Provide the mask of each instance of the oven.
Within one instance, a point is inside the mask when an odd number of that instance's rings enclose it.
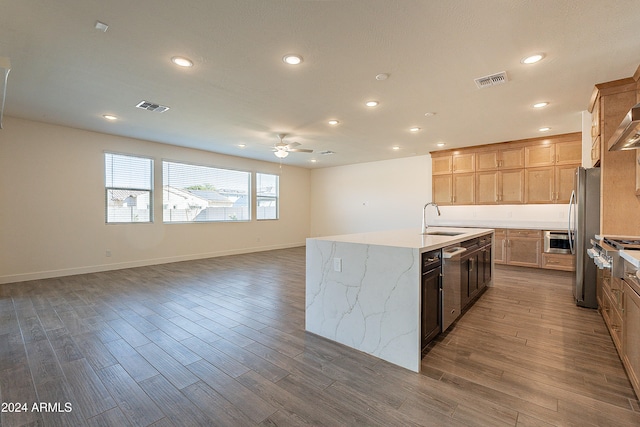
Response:
[[[544,231],[544,252],[546,253],[567,254],[571,253],[571,249],[569,239],[569,235],[567,231]]]

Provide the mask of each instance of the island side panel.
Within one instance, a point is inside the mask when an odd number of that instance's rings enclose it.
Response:
[[[420,340],[420,257],[418,249],[307,239],[306,254],[306,330],[318,335],[370,354],[419,373],[421,359]],[[342,259],[342,272],[337,272],[334,268],[334,258]]]

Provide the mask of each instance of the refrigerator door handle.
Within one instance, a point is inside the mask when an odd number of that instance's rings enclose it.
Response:
[[[575,210],[576,196],[575,191],[572,191],[569,204],[568,215],[568,237],[571,254],[575,254],[574,239],[574,231],[572,227],[572,214],[573,212],[574,219],[573,223],[575,227]]]

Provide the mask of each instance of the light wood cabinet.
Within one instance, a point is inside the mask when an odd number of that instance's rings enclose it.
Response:
[[[510,265],[515,265],[533,267],[541,267],[541,251],[542,231],[536,230],[508,229],[507,232],[507,248],[506,263]]]
[[[432,180],[432,198],[434,203],[441,205],[448,205],[452,204],[453,185],[452,174],[448,174],[446,175],[433,175]]]
[[[506,255],[507,233],[506,229],[495,229],[494,240],[494,264],[506,264]]]
[[[452,159],[452,173],[469,173],[475,171],[475,153],[463,153],[459,154],[453,154]]]
[[[624,364],[630,381],[636,393],[640,398],[640,295],[627,283],[624,284],[624,314],[623,320],[624,324],[623,335],[623,350],[622,359]]]
[[[572,164],[574,165],[556,166],[555,171],[555,191],[556,193],[554,203],[569,203],[572,192],[574,188],[574,184],[576,169],[580,167],[580,164]]]
[[[534,167],[549,166],[554,164],[555,160],[555,145],[550,142],[544,142],[542,143],[525,147],[525,167],[529,168]]]
[[[545,269],[561,270],[566,271],[575,271],[575,256],[568,254],[554,254],[542,253],[542,263],[541,267]]]
[[[489,171],[503,169],[524,168],[524,147],[515,147],[513,148],[507,148],[483,151],[476,152],[476,171]]]
[[[553,203],[555,193],[554,190],[554,166],[549,167],[542,167],[525,169],[525,191],[526,197],[525,202],[530,204],[535,203]]]
[[[432,181],[432,193],[433,201],[440,205],[470,205],[475,203],[475,174],[471,173],[459,174],[437,175],[433,176]]]
[[[572,133],[563,135],[502,143],[443,152],[432,152],[433,199],[438,204],[512,204],[535,203],[568,203],[573,186],[573,170],[581,164],[581,133]],[[465,175],[460,178],[454,178],[458,175]]]
[[[432,174],[435,175],[448,174],[452,173],[452,155],[438,156],[432,155]]]
[[[469,205],[475,203],[475,174],[471,173],[464,174],[453,174],[453,195],[452,204]]]
[[[524,169],[514,169],[514,170],[479,172],[476,173],[476,200],[477,204],[520,204],[524,202]]]
[[[567,165],[525,169],[525,203],[568,203],[574,187],[574,183],[575,169],[581,166],[578,164]]]

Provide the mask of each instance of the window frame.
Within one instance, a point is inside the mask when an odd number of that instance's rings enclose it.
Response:
[[[106,225],[139,224],[152,224],[154,221],[154,194],[155,186],[154,177],[155,165],[154,158],[150,156],[119,152],[103,151],[103,159],[104,199],[105,215],[104,219]],[[112,186],[108,186],[107,171],[107,156],[117,156],[148,160],[150,162],[149,173],[149,188],[126,187]],[[149,219],[145,221],[109,221],[109,191],[122,191],[143,192],[149,194]],[[111,182],[113,184],[114,179],[112,173]]]
[[[198,163],[181,160],[176,160],[165,158],[161,160],[162,166],[162,212],[163,210],[162,218],[163,224],[200,224],[223,223],[237,223],[250,222],[252,218],[252,171],[245,170],[226,167],[222,167],[209,164]],[[227,219],[195,221],[169,220],[165,219],[165,165],[167,163],[204,168],[214,169],[217,170],[242,173],[247,175],[247,192],[245,196],[247,197],[246,219],[232,220]],[[182,191],[182,189],[178,189],[177,190]]]
[[[255,172],[256,186],[256,221],[275,221],[280,219],[280,175],[274,173],[260,172]],[[274,176],[276,179],[275,187],[276,191],[275,197],[261,197],[259,191],[259,175],[263,175]],[[260,199],[273,199],[275,202],[275,218],[261,218],[259,215]]]

